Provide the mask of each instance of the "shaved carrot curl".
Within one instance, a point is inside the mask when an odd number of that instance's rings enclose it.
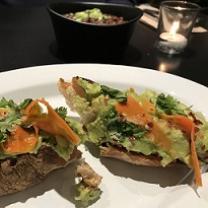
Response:
[[[49,133],[53,135],[57,135],[62,136],[70,141],[75,144],[78,144],[80,140],[78,136],[69,126],[56,112],[44,99],[40,99],[30,103],[24,112],[26,117],[26,121],[24,122],[28,122],[31,123],[36,130],[37,132],[37,128]],[[42,103],[47,109],[48,113],[46,114],[40,113],[38,109],[40,108],[39,103]]]
[[[161,129],[159,125],[154,121],[152,115],[151,115],[154,111],[155,110],[153,104],[149,102],[151,101],[146,100],[142,103],[141,104],[135,99],[131,96],[127,96],[127,102],[125,103],[117,103],[115,107],[116,111],[123,116],[130,122],[143,126],[151,124],[151,131],[149,135],[149,136],[157,145],[166,150],[170,150],[171,146],[171,142],[169,139]]]
[[[4,142],[2,148],[3,146],[4,153],[9,154],[18,154],[27,153],[33,151],[37,144],[38,140],[38,136],[34,134],[30,133],[29,133],[19,126],[17,126],[11,133],[11,134],[8,139]]]
[[[201,176],[200,165],[198,157],[196,150],[195,143],[195,126],[194,122],[190,119],[182,115],[165,115],[164,117],[169,121],[176,125],[182,130],[186,132],[190,139],[190,145],[191,155],[192,165],[194,170],[195,178],[195,184],[198,186],[202,186],[202,181]]]

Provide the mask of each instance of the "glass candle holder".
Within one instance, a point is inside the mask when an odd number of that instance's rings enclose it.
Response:
[[[196,4],[184,1],[165,1],[161,3],[160,8],[160,13],[158,27],[158,38],[156,46],[161,51],[168,54],[177,54],[182,52],[186,47],[188,43],[189,38],[200,8],[201,7]]]

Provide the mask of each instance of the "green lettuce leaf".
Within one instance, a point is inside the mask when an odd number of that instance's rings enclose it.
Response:
[[[187,113],[188,107],[187,107],[181,103],[171,96],[170,95],[166,95],[162,93],[160,94],[159,94],[156,101],[156,105],[160,111],[162,111],[167,114],[171,114],[187,115]]]
[[[99,188],[95,188],[87,186],[84,182],[80,182],[80,183],[76,185],[76,188],[77,192],[75,198],[76,202],[77,200],[76,207],[84,208],[89,206],[93,203],[97,201],[99,199],[102,192]]]
[[[85,130],[84,132],[83,126],[77,119],[67,116],[66,115],[65,120],[67,123],[71,128],[79,137],[81,139],[81,143],[84,143],[87,139],[87,135]]]
[[[7,100],[4,98],[3,97],[0,101],[0,108],[2,108],[6,111],[6,115],[0,117],[0,143],[4,142],[7,138],[10,133],[14,128],[16,125],[20,125],[21,123],[21,116],[20,114],[18,105],[16,104],[11,100]]]
[[[69,159],[72,152],[74,148],[74,145],[69,141],[64,138],[57,136],[53,136],[48,134],[48,133],[41,131],[40,132],[40,137],[42,141],[42,144],[40,145],[45,145],[49,146],[62,158],[67,161]]]

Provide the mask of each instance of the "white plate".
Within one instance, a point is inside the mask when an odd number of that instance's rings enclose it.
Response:
[[[56,65],[28,68],[6,72],[0,74],[0,86],[1,92],[0,97],[12,98],[18,101],[28,97],[36,98],[45,97],[54,106],[65,105],[65,101],[58,91],[56,85],[57,82],[60,77],[70,80],[73,76],[81,76],[122,89],[132,87],[139,91],[148,88],[167,93],[172,95],[189,105],[193,105],[194,109],[201,111],[204,115],[208,117],[208,88],[188,80],[168,74],[156,71],[134,67],[92,64],[71,64],[69,65]],[[186,175],[188,170],[182,167],[162,168],[155,168],[139,167],[115,160],[97,158],[94,150],[90,148],[91,153],[80,147],[83,151],[83,155],[93,168],[104,177],[101,186],[103,193],[100,200],[90,207],[109,208],[133,208],[140,207],[145,208],[194,207],[208,207],[208,174],[203,174],[204,187],[197,189],[202,198],[197,197],[193,189],[187,184],[180,185],[181,179]],[[73,164],[65,169],[56,171],[48,176],[46,180],[42,183],[23,192],[0,198],[0,208],[6,207],[7,208],[40,208],[44,207],[57,208],[67,208],[74,207],[72,202],[73,176]]]

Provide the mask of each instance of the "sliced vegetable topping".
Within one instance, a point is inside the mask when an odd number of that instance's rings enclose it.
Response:
[[[195,140],[195,129],[193,126],[191,133],[191,149],[192,163],[195,175],[195,184],[198,186],[202,186],[202,180],[201,175],[200,166],[197,153],[196,151]]]
[[[148,101],[143,102],[143,104],[141,104],[131,96],[127,96],[127,102],[125,103],[118,103],[115,107],[116,111],[127,119],[127,121],[137,124],[141,126],[146,126],[147,124],[150,128],[150,133],[151,137],[154,142],[155,143],[161,147],[166,150],[169,150],[171,147],[171,142],[153,119],[154,118],[150,115],[154,110],[152,104]]]
[[[53,109],[44,99],[40,99],[42,100],[37,100],[30,103],[25,110],[24,113],[26,117],[25,119],[25,123],[30,124],[50,134],[54,135],[61,136],[69,140],[74,144],[78,144],[80,140],[79,138],[67,124]],[[41,112],[41,108],[39,104],[39,103],[44,105],[47,109],[48,112],[46,113]]]
[[[117,103],[115,107],[116,111],[123,116],[130,122],[144,126],[148,124],[148,123],[152,121],[152,120],[151,116],[150,116],[145,108],[145,106],[143,106],[131,96],[128,96],[127,98],[127,102],[125,103]]]
[[[19,154],[26,153],[30,152],[34,150],[37,144],[38,140],[38,135],[32,134],[34,133],[29,133],[19,126],[17,126],[11,133],[11,134],[7,140],[2,145],[5,154]]]
[[[194,170],[195,176],[195,182],[197,186],[202,186],[202,181],[201,177],[200,166],[196,150],[195,143],[195,126],[194,122],[190,119],[184,116],[180,115],[172,115],[170,116],[166,115],[165,117],[168,121],[173,123],[178,126],[181,130],[185,131],[186,133],[189,137],[191,141],[190,142],[191,157],[192,161],[192,165]]]

